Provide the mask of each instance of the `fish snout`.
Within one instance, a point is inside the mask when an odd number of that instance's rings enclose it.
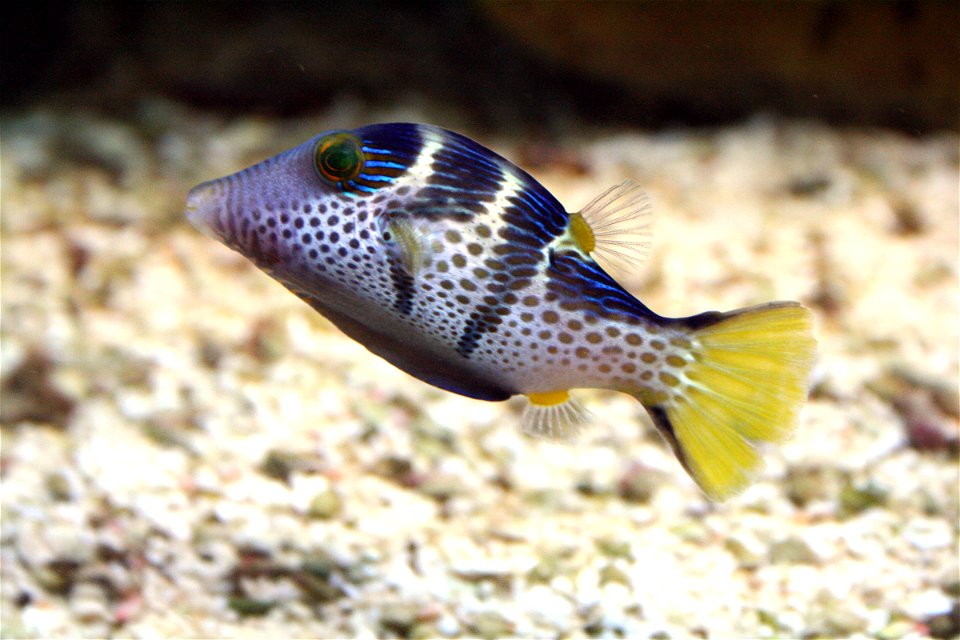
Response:
[[[225,187],[220,180],[211,180],[200,184],[191,189],[187,195],[185,214],[191,224],[205,235],[222,241],[225,209]]]

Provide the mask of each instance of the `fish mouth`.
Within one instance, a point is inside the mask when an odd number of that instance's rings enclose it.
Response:
[[[198,184],[187,193],[185,215],[192,225],[205,235],[218,240],[222,240],[222,216],[224,212],[223,201],[223,187],[218,179]]]

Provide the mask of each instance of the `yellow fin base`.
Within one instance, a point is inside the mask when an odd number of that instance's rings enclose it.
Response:
[[[568,391],[552,391],[554,392],[531,393],[526,396],[530,402],[535,405],[547,407],[564,403],[570,400],[570,396]]]
[[[569,215],[568,232],[577,246],[581,249],[581,251],[588,254],[594,251],[596,247],[596,238],[592,229],[581,213],[572,213]]]
[[[790,436],[796,425],[800,409],[806,399],[809,374],[814,361],[816,342],[812,333],[812,315],[798,303],[782,301],[721,315],[716,322],[694,330],[689,334],[693,359],[685,370],[682,393],[651,409],[651,413],[691,476],[711,499],[720,500],[735,495],[747,487],[764,465],[755,445],[762,442],[781,442]]]

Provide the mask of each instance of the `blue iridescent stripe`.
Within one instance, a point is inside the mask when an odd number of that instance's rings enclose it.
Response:
[[[373,168],[388,168],[402,170],[406,170],[407,166],[395,162],[376,160],[367,160],[363,166]],[[374,153],[365,149],[363,149],[367,153]],[[379,152],[382,153],[386,152]]]
[[[357,183],[353,180],[351,180],[346,183],[353,190],[357,191],[362,191],[368,193],[374,193],[376,190],[376,188],[361,184]],[[346,191],[346,188],[341,184],[341,189]]]
[[[462,156],[467,160],[473,163],[477,163],[488,169],[496,171],[500,171],[500,164],[495,160],[503,160],[501,156],[490,150],[477,144],[477,143],[470,139],[457,133],[448,131],[446,137],[446,143],[445,148],[451,155],[458,156]]]
[[[499,185],[503,180],[503,174],[499,171],[492,171],[479,167],[453,162],[446,158],[434,158],[432,166],[435,172],[449,176],[455,176],[466,179],[473,180],[478,180],[483,179],[493,184]]]
[[[397,177],[392,176],[369,174],[365,173],[361,173],[358,177],[364,180],[375,182],[393,182]]]

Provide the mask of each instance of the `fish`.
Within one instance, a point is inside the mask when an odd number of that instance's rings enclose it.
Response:
[[[369,351],[423,382],[482,402],[526,397],[519,427],[529,435],[569,442],[591,421],[591,415],[571,394],[571,390],[594,388],[626,393],[639,401],[688,474],[709,498],[720,501],[744,490],[763,468],[762,447],[787,440],[797,425],[816,351],[811,312],[796,301],[773,302],[727,312],[709,311],[677,319],[656,314],[620,284],[624,274],[640,267],[651,246],[651,205],[645,191],[631,179],[610,188],[580,210],[569,213],[551,193],[520,167],[466,136],[436,126],[412,123],[384,123],[321,133],[299,145],[234,174],[200,184],[187,193],[186,217],[201,231],[245,256]]]

